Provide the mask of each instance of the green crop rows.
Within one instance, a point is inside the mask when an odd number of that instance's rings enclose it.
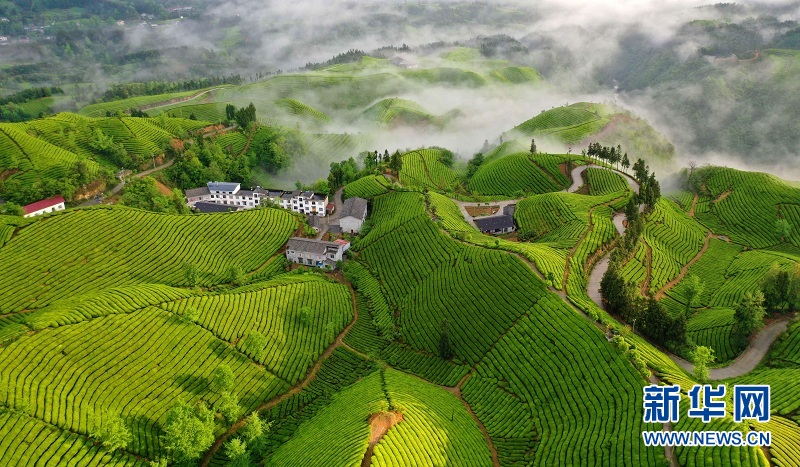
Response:
[[[604,195],[612,193],[620,193],[630,189],[626,180],[620,175],[612,171],[603,169],[589,168],[585,172],[590,189],[589,192],[590,195]]]
[[[373,175],[371,176],[366,176],[348,184],[344,188],[344,198],[358,197],[365,198],[371,198],[377,196],[386,192],[390,182],[383,175]]]
[[[530,160],[528,154],[520,153],[497,158],[481,165],[479,169],[469,181],[469,188],[471,192],[483,195],[497,195],[514,196],[520,194],[534,194],[551,192],[560,190],[562,187],[558,185],[536,165]]]
[[[454,171],[440,162],[441,150],[435,149],[423,149],[404,154],[403,157],[403,164],[399,176],[401,182],[404,186],[415,187],[420,189],[427,188],[434,190],[443,190],[451,187],[455,180],[455,175]]]
[[[229,281],[228,268],[236,263],[246,272],[255,270],[270,258],[285,242],[297,225],[294,217],[286,211],[274,209],[248,211],[225,216],[170,216],[122,208],[100,208],[63,213],[44,221],[35,222],[24,228],[0,250],[0,264],[5,272],[0,280],[0,308],[4,314],[39,308],[67,295],[74,296],[122,285],[144,283],[185,284],[183,262],[190,262],[198,267],[200,285],[212,285]],[[175,250],[186,252],[182,255],[175,255]]]
[[[651,290],[659,290],[671,280],[679,275],[681,267],[686,264],[699,253],[705,241],[706,230],[694,220],[681,211],[679,207],[672,202],[662,198],[657,204],[654,212],[648,216],[644,234],[645,239],[652,249]]]
[[[687,337],[691,339],[695,344],[709,347],[714,350],[714,355],[717,363],[723,363],[734,358],[737,354],[733,348],[730,339],[731,331],[735,322],[733,316],[734,310],[729,308],[712,308],[701,310],[690,318],[687,323]]]
[[[710,193],[710,208],[708,212],[698,213],[697,218],[712,229],[715,233],[728,235],[733,241],[755,248],[762,248],[777,244],[781,241],[775,233],[775,221],[781,204],[800,204],[800,189],[790,186],[776,177],[761,173],[743,172],[732,169],[714,167],[706,169],[700,175],[707,175],[706,184]],[[795,220],[794,211],[790,208],[788,218]],[[794,226],[793,230],[797,232],[799,226]]]

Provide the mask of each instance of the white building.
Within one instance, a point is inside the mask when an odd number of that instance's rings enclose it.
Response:
[[[338,261],[342,261],[344,252],[350,247],[349,242],[339,240],[332,242],[295,237],[290,239],[287,244],[286,252],[286,256],[289,261],[299,264],[331,270],[335,269]]]
[[[354,234],[359,233],[367,216],[367,202],[365,199],[358,197],[354,197],[346,200],[343,204],[342,210],[339,216],[339,224],[342,232]]]
[[[257,187],[253,190],[242,190],[240,184],[225,182],[209,182],[206,187],[191,189],[185,191],[187,204],[193,208],[197,202],[207,202],[235,206],[240,206],[246,209],[260,206],[268,198],[272,204],[296,212],[324,217],[326,213],[326,206],[328,202],[328,196],[310,191],[301,191],[287,192],[276,190],[269,190]]]
[[[43,200],[24,206],[23,205],[24,217],[26,218],[62,210],[65,210],[65,200],[61,195]]]

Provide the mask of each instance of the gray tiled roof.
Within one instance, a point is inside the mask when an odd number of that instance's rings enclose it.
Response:
[[[474,221],[478,228],[482,231],[487,231],[499,229],[514,228],[514,221],[511,216],[503,215],[497,216],[483,218],[476,218]]]
[[[340,219],[350,216],[363,221],[366,217],[367,200],[359,197],[354,197],[346,200],[343,204],[342,210],[339,215]]]
[[[199,188],[187,189],[185,192],[185,196],[188,198],[202,196],[210,194],[210,190],[206,187],[203,187]]]
[[[333,242],[321,241],[318,240],[295,237],[290,239],[287,244],[287,249],[294,250],[299,252],[310,253],[320,255],[325,254],[330,249],[339,250],[341,245]]]
[[[207,182],[208,189],[214,191],[233,192],[237,191],[240,187],[240,183],[224,182]]]
[[[195,205],[195,209],[202,213],[225,212],[229,212],[236,211],[240,210],[243,206],[227,205],[209,202],[197,202]]]

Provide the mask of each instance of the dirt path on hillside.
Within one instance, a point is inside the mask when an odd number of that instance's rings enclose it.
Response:
[[[255,409],[259,413],[270,409],[278,404],[299,393],[314,380],[323,363],[327,360],[338,347],[344,345],[343,339],[352,328],[358,319],[358,310],[356,302],[355,294],[352,288],[348,285],[350,290],[354,313],[353,319],[337,336],[333,343],[322,353],[308,374],[305,379],[291,387],[288,392],[279,395],[263,403]],[[228,439],[244,426],[250,413],[244,415],[223,434],[217,438],[198,464],[202,467],[207,467],[216,453],[224,443]]]
[[[155,172],[169,167],[173,165],[174,161],[171,160],[157,167],[140,172],[129,177],[130,178],[142,178]],[[126,182],[120,182],[111,189],[109,197],[118,194],[123,188]],[[98,200],[93,198],[77,206],[83,207],[101,204],[103,199]],[[162,193],[167,194],[171,194],[171,190],[169,193],[164,193],[162,189]]]
[[[240,157],[248,151],[252,141],[255,131],[257,125],[253,124],[251,127],[246,143],[243,149],[236,157]]]
[[[383,412],[374,414],[370,418],[370,424],[371,432],[368,446],[361,463],[361,467],[370,467],[371,461],[375,446],[379,443],[383,436],[395,425],[403,421],[403,414],[396,412]]]
[[[686,264],[681,269],[679,275],[665,285],[662,289],[658,291],[655,297],[657,300],[661,300],[667,292],[680,282],[685,276],[692,265],[700,259],[707,250],[710,244],[710,240],[713,236],[713,232],[709,231],[706,236],[704,245],[695,257],[694,257]]]
[[[715,204],[722,201],[728,197],[732,192],[731,190],[725,190],[716,197],[713,201]]]
[[[144,111],[150,110],[158,108],[165,107],[193,100],[205,94],[221,89],[222,88],[213,88],[195,94],[190,96],[180,98],[176,98],[165,101],[155,103],[142,106],[139,107],[139,110]]]
[[[693,200],[690,209],[687,213],[689,217],[695,217],[695,212],[697,203],[699,198],[699,194],[694,194]]]
[[[679,467],[680,465],[674,450],[674,446],[669,445],[665,445],[664,448],[665,452],[665,456],[669,463],[670,467]],[[657,377],[651,373],[649,380],[651,384],[657,385],[661,385],[662,381]],[[667,422],[662,424],[662,430],[665,432],[669,431],[673,431],[673,426],[671,422]]]

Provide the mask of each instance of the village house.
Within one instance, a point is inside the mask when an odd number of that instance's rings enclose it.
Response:
[[[353,234],[360,233],[364,222],[367,216],[367,202],[365,199],[358,197],[354,197],[346,200],[343,204],[342,210],[339,216],[339,224],[342,232],[347,232]]]
[[[228,212],[232,212],[239,211],[245,208],[242,206],[235,206],[201,201],[196,203],[193,208],[194,211],[200,213],[209,213]]]
[[[197,202],[208,202],[231,206],[240,206],[246,210],[266,204],[267,200],[273,204],[282,208],[305,214],[323,217],[326,215],[326,208],[329,196],[311,191],[300,191],[286,192],[278,190],[270,190],[258,187],[252,190],[242,190],[239,183],[223,182],[209,182],[206,187],[190,189],[185,191],[187,206],[194,207]]]
[[[499,215],[490,217],[474,219],[475,224],[481,232],[489,234],[502,234],[512,232],[516,229],[513,217],[506,215]]]
[[[336,268],[338,262],[343,260],[344,252],[348,250],[350,245],[348,241],[338,240],[333,242],[295,237],[289,240],[286,249],[286,257],[288,261],[298,264],[332,270]]]
[[[39,201],[22,207],[24,213],[24,217],[26,218],[62,210],[65,210],[65,199],[61,196],[54,197]]]

